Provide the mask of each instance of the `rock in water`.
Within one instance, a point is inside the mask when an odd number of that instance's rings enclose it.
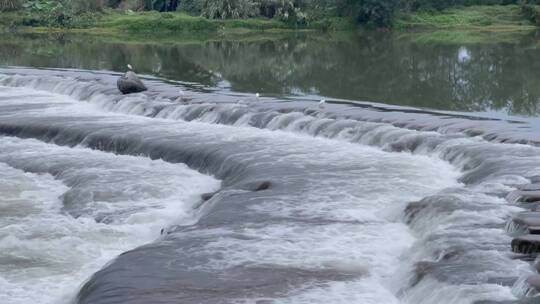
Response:
[[[148,89],[147,88],[134,72],[130,70],[123,76],[118,79],[117,84],[118,89],[124,94],[136,93],[145,91]]]

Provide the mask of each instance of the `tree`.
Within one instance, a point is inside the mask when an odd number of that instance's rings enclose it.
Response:
[[[203,0],[202,9],[202,15],[208,18],[213,19],[235,19],[251,17],[258,15],[258,8],[255,2],[248,0]]]

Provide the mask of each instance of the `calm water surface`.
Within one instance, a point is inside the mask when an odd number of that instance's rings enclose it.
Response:
[[[419,43],[410,38],[397,37],[391,34],[348,34],[338,35],[316,34],[294,34],[243,38],[235,40],[214,39],[201,41],[180,39],[173,42],[126,42],[116,39],[69,35],[0,35],[0,65],[65,68],[73,68],[124,71],[127,63],[133,64],[139,73],[154,75],[172,80],[196,83],[204,86],[240,92],[259,92],[266,95],[289,96],[322,96],[450,111],[486,113],[495,117],[521,116],[536,124],[540,109],[540,51],[536,35],[531,33],[512,42],[467,44]]]

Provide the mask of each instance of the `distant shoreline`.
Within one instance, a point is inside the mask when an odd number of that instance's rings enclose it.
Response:
[[[361,31],[366,29],[355,25],[352,19],[345,17],[326,18],[301,26],[294,26],[281,21],[261,18],[239,19],[210,19],[192,16],[179,12],[139,12],[112,10],[107,10],[102,13],[81,16],[71,20],[68,26],[55,27],[47,26],[46,19],[51,17],[42,14],[13,12],[0,13],[0,32],[48,33],[83,33],[87,34],[134,37],[154,37],[181,38],[186,36],[211,35],[216,36],[268,33],[280,33],[304,31],[347,32]],[[516,5],[491,5],[454,8],[433,12],[424,11],[397,15],[393,27],[389,29],[379,29],[379,31],[389,31],[402,35],[412,35],[422,42],[475,43],[504,41],[537,30],[534,13],[540,11],[538,7],[528,6],[528,8]]]

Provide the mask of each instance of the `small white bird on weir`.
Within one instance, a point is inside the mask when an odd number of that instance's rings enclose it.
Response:
[[[179,89],[179,96],[176,100],[177,102],[188,103],[191,101],[192,97],[191,99],[188,95],[187,97],[186,93],[181,89]]]
[[[319,109],[325,109],[326,105],[326,101],[327,100],[324,99],[320,100],[319,104],[318,108],[319,106]]]
[[[257,93],[254,95],[256,96],[256,100],[259,101],[260,95],[261,94]]]

